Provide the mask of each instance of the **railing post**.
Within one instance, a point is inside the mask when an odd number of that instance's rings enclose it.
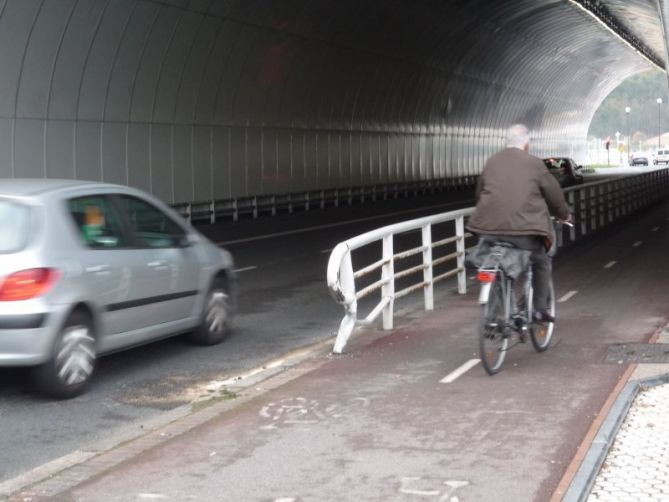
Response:
[[[465,258],[465,241],[464,216],[460,216],[456,218],[455,223],[457,240],[456,243],[457,259],[458,275],[457,273],[458,281],[458,294],[466,294],[466,281]]]
[[[598,205],[599,219],[599,226],[600,228],[606,225],[607,204],[606,203],[606,186],[599,186],[597,192]]]
[[[596,187],[589,189],[588,197],[589,219],[590,226],[589,227],[589,232],[595,231],[598,227],[597,222],[597,212]]]
[[[576,198],[576,194],[580,194],[580,188],[578,192],[572,191],[568,193],[568,204],[572,211],[572,220],[573,225],[569,229],[570,241],[574,242],[576,239],[576,225],[575,220],[577,219],[575,202]]]
[[[341,322],[334,346],[333,353],[341,354],[355,326],[357,319],[357,301],[355,295],[355,283],[350,250],[344,256],[341,263],[339,274],[339,280],[342,292],[345,298],[344,309],[345,307],[345,315]]]
[[[431,224],[428,224],[422,227],[423,264],[424,266],[423,275],[423,279],[426,284],[424,288],[424,296],[425,310],[433,310],[434,308],[433,266],[432,261],[432,243]]]
[[[383,311],[383,329],[388,330],[393,329],[394,297],[394,264],[393,257],[394,253],[393,246],[393,233],[383,237],[383,256],[384,264],[382,267],[382,280],[387,281],[383,285],[381,289],[382,300],[388,297],[388,302]]]

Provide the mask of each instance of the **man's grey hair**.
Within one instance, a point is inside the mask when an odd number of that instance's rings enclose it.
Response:
[[[530,138],[530,134],[528,129],[525,125],[521,124],[514,124],[507,130],[506,141],[506,147],[513,147],[523,149],[529,144]]]

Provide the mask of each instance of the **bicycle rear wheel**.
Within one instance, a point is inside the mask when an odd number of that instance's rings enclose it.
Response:
[[[540,323],[532,322],[530,328],[530,335],[533,346],[537,352],[542,352],[548,349],[552,340],[555,326],[553,322],[547,323]],[[551,280],[549,290],[548,311],[554,318],[556,314],[556,306],[554,290],[552,281]]]
[[[505,292],[504,277],[498,272],[492,285],[487,303],[482,306],[482,313],[479,324],[479,351],[482,364],[486,372],[491,375],[499,372],[504,362],[509,342],[509,337],[505,335],[505,328],[509,315],[509,307]]]

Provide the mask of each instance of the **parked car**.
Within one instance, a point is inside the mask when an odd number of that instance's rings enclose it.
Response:
[[[648,154],[641,152],[633,152],[630,156],[630,166],[640,165],[649,166],[649,158]]]
[[[669,164],[669,149],[667,149],[661,148],[663,149],[658,149],[655,154],[655,157],[653,163],[654,165],[665,164]]]
[[[582,166],[577,164],[573,159],[564,157],[552,157],[543,159],[543,161],[551,174],[555,177],[562,187],[567,187],[582,184],[584,180],[583,175],[579,172],[582,168]]]
[[[4,179],[0,185],[0,353],[0,366],[29,366],[38,390],[54,397],[67,398],[81,394],[89,384],[98,356],[185,332],[194,343],[208,345],[221,342],[227,335],[235,298],[235,278],[232,255],[212,243],[185,222],[180,215],[152,196],[133,188],[101,183],[66,180],[26,179]]]

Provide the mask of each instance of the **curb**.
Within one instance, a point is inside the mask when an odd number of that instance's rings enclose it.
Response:
[[[642,390],[669,383],[669,372],[662,375],[628,382],[618,396],[601,426],[563,498],[562,502],[583,502],[587,500],[609,450],[636,396]]]

